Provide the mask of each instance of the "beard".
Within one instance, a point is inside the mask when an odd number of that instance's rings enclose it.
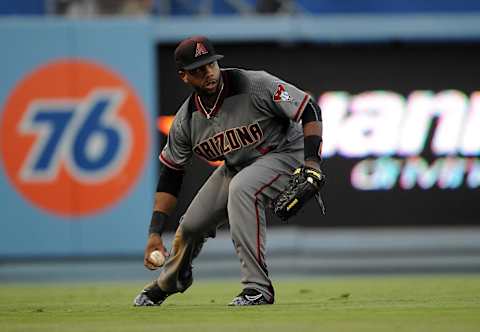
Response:
[[[201,96],[206,97],[211,97],[216,96],[219,92],[222,85],[222,79],[221,74],[217,80],[210,80],[212,81],[216,81],[211,83],[203,85],[202,87],[196,87],[195,89],[197,93]]]

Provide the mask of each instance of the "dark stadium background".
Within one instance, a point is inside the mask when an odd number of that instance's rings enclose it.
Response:
[[[265,70],[311,92],[316,98],[324,92],[337,90],[346,91],[353,94],[371,90],[390,90],[406,96],[414,90],[431,90],[435,92],[451,89],[460,90],[467,95],[480,88],[480,44],[464,42],[448,43],[414,42],[392,42],[355,44],[349,43],[325,44],[293,43],[216,43],[216,51],[226,56],[219,63],[224,67],[237,67],[256,70]],[[339,226],[436,226],[478,225],[480,212],[478,189],[463,186],[453,190],[441,190],[435,187],[425,190],[418,187],[408,190],[401,189],[397,186],[387,191],[361,191],[354,189],[350,183],[350,171],[359,159],[335,156],[325,160],[323,167],[329,179],[324,191],[328,212],[327,217],[320,217],[317,206],[312,201],[303,212],[292,220],[290,224],[312,227]],[[175,44],[157,44],[158,71],[157,75],[159,115],[173,115],[190,92],[177,77],[172,56]],[[179,202],[179,208],[172,219],[177,220],[198,189],[214,168],[195,158],[193,165],[195,172],[187,172]],[[436,123],[433,119],[426,145],[428,147]],[[421,155],[431,162],[434,156],[427,150]],[[284,225],[277,219],[271,218],[270,226],[280,226]],[[166,138],[160,134],[159,139],[162,147]]]

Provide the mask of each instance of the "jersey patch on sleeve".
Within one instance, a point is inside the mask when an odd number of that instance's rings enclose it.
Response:
[[[279,84],[274,94],[273,99],[274,102],[292,102],[293,100],[291,97],[283,84]]]

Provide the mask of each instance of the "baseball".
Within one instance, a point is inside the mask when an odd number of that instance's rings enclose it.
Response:
[[[150,253],[152,254],[149,255],[149,259],[155,266],[160,267],[165,263],[165,257],[160,251],[156,250]]]

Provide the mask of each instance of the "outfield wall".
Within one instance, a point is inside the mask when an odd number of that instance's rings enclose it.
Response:
[[[154,137],[154,77],[155,67],[150,26],[147,22],[115,23],[31,20],[4,20],[0,25],[0,38],[2,50],[0,54],[1,153],[0,198],[2,210],[0,240],[0,256],[23,255],[52,255],[119,254],[138,250],[143,246],[152,203],[156,144]]]
[[[477,137],[479,74],[476,60],[479,56],[478,44],[441,47],[396,48],[395,44],[358,44],[344,48],[324,43],[334,40],[342,42],[371,41],[412,38],[411,30],[392,26],[377,39],[373,25],[364,17],[344,21],[365,27],[360,35],[351,35],[346,29],[334,35],[333,25],[320,30],[323,21],[304,20],[304,25],[295,25],[300,21],[280,17],[266,23],[264,19],[241,21],[234,19],[228,29],[227,22],[220,20],[220,27],[194,19],[189,24],[183,20],[77,21],[34,19],[8,19],[0,21],[0,106],[0,200],[1,208],[0,257],[27,256],[118,255],[142,252],[156,183],[156,156],[163,140],[156,128],[157,116],[171,116],[186,92],[175,77],[171,61],[172,41],[198,32],[200,26],[219,43],[218,47],[226,56],[223,65],[266,69],[311,91],[316,98],[327,98],[328,103],[323,106],[325,119],[333,115],[331,105],[360,104],[357,116],[345,113],[348,108],[340,108],[343,118],[326,122],[336,125],[326,129],[326,168],[330,182],[325,193],[330,213],[328,218],[319,219],[317,209],[312,205],[293,223],[306,226],[423,225],[478,225],[479,209],[475,202],[478,196],[478,141]],[[410,153],[408,136],[401,150],[397,145],[374,145],[383,140],[375,135],[383,123],[394,126],[408,117],[412,93],[426,90],[434,91],[421,97],[426,104],[452,105],[436,115],[440,120],[433,131],[429,116],[425,122],[427,137],[419,153]],[[195,171],[188,175],[180,203],[179,212],[213,168],[195,161]],[[453,39],[480,38],[479,25],[470,16],[459,20]],[[350,125],[365,143],[357,145],[338,141],[338,130],[349,133]],[[402,180],[398,176],[405,168],[405,160],[426,160],[426,164],[413,165],[413,175]],[[390,121],[385,108],[368,108],[386,102],[396,104],[398,119]],[[438,38],[442,32],[417,22],[422,37]],[[442,123],[456,123],[457,136],[449,140],[449,127],[441,131]],[[436,111],[422,104],[419,111],[433,116]],[[263,27],[252,32],[250,43],[245,39],[248,28]],[[360,175],[354,184],[352,172],[356,169]],[[325,44],[302,44],[293,41],[321,42]],[[378,127],[360,126],[373,121]],[[340,137],[354,140],[355,136],[347,134]],[[336,137],[335,144],[329,142],[330,137]],[[230,37],[236,44],[225,43]],[[239,26],[247,30],[240,34]],[[420,22],[431,22],[423,17]],[[281,46],[272,41],[283,41]],[[434,144],[438,132],[439,142]]]

